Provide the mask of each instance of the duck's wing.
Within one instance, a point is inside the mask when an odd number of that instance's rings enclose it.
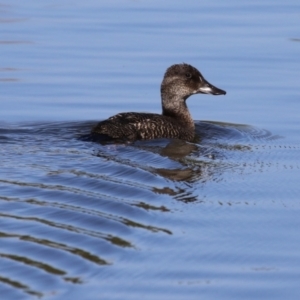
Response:
[[[92,134],[103,134],[115,139],[119,139],[134,140],[144,138],[143,135],[148,126],[151,122],[151,120],[156,119],[156,116],[160,116],[160,115],[145,113],[141,113],[130,112],[126,113],[121,113],[113,116],[106,120],[99,122],[92,130]]]

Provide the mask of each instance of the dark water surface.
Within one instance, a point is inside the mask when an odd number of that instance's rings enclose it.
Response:
[[[58,2],[18,1],[0,2],[0,156],[0,296],[4,299],[299,299],[300,291],[300,217],[300,175],[300,88],[300,31],[300,5],[298,0],[290,0],[280,3],[272,1],[214,1],[110,1],[106,3],[91,0]],[[193,96],[187,101],[192,114],[196,122],[198,142],[194,144],[176,140],[139,141],[132,144],[99,144],[85,138],[97,121],[121,111],[143,111],[160,112],[159,86],[165,69],[170,65],[184,61],[195,65],[211,83],[227,91],[226,97]]]

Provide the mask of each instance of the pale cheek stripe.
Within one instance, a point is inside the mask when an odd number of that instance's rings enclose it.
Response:
[[[212,89],[209,87],[201,87],[200,89],[201,91],[205,91],[210,92]]]

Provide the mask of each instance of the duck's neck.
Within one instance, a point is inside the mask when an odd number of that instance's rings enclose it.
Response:
[[[182,98],[177,95],[170,95],[170,93],[169,92],[167,96],[164,92],[161,93],[162,105],[162,115],[167,116],[173,118],[182,123],[186,126],[193,128],[195,127],[194,122],[186,104],[186,99]]]

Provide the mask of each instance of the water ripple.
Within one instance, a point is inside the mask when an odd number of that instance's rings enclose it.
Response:
[[[270,175],[270,181],[257,179],[266,172],[298,172],[299,145],[284,144],[282,138],[273,135],[268,131],[243,125],[209,122],[197,122],[197,132],[201,138],[194,144],[173,140],[138,141],[132,144],[101,144],[79,139],[82,135],[87,134],[94,122],[48,123],[31,123],[3,126],[0,130],[1,153],[0,196],[0,223],[2,230],[0,234],[1,247],[0,258],[3,268],[0,274],[0,282],[9,287],[8,294],[14,291],[40,297],[52,294],[70,284],[84,286],[87,279],[99,273],[109,277],[111,266],[118,267],[123,258],[131,260],[148,254],[145,250],[161,243],[167,246],[171,238],[176,240],[183,227],[192,229],[194,220],[185,218],[180,212],[186,204],[226,207],[255,206],[266,197],[266,186],[271,190],[278,177]],[[285,200],[278,193],[273,199],[273,205],[292,206],[291,201]],[[292,200],[297,193],[297,189],[290,189],[289,196]],[[109,267],[99,272],[99,268]],[[149,266],[154,262],[150,258]]]

